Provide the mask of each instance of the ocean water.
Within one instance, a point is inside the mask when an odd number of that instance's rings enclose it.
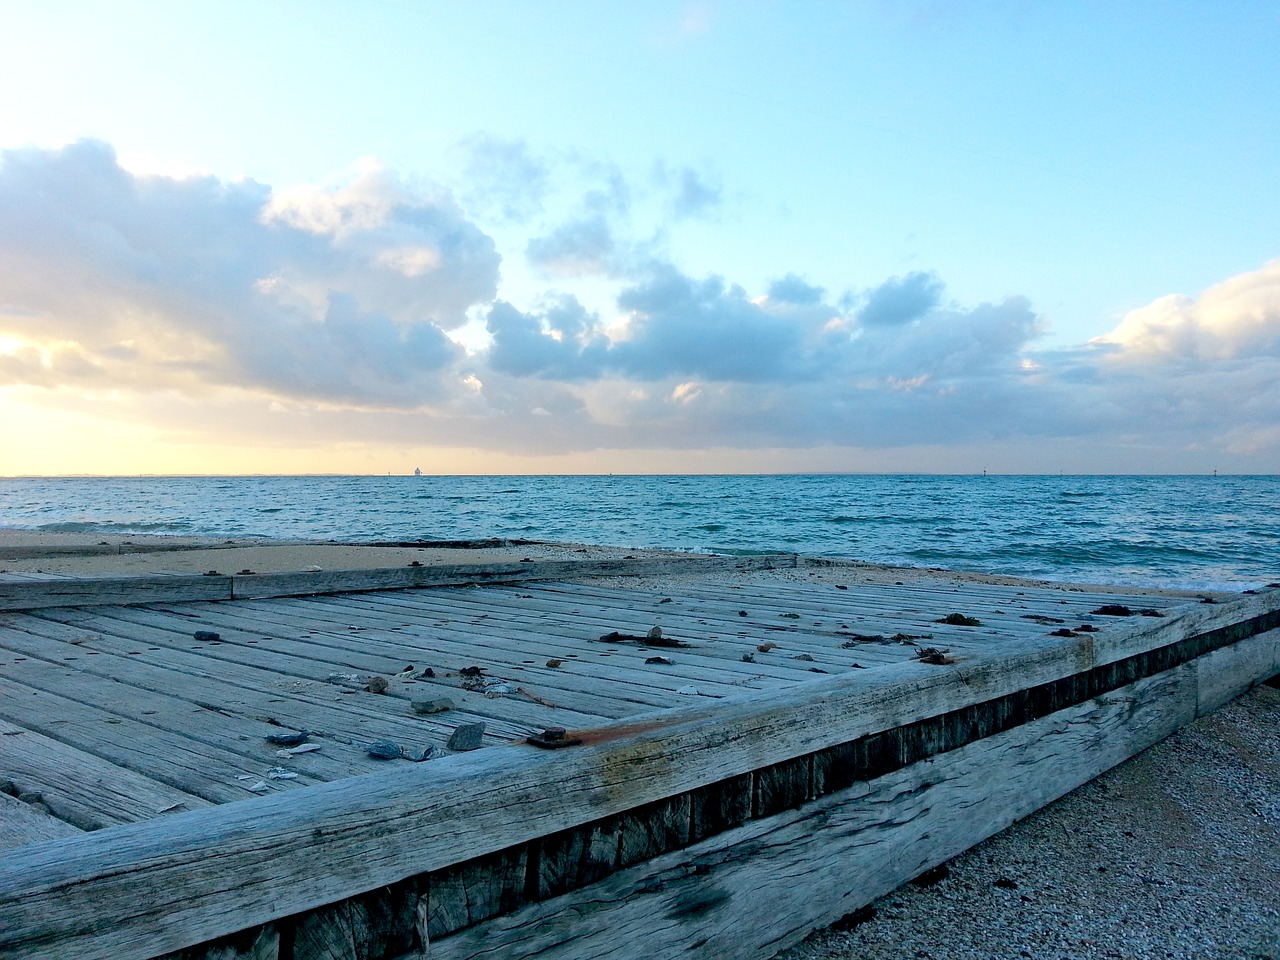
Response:
[[[736,554],[786,552],[1074,581],[1204,589],[1242,589],[1280,580],[1280,476],[1068,476],[770,475],[762,476],[411,476],[0,478],[0,527],[95,533],[143,533],[363,541],[510,538],[685,549]]]

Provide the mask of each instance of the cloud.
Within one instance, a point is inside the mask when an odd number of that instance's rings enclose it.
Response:
[[[495,296],[499,261],[493,242],[466,219],[447,196],[411,191],[385,170],[368,170],[335,187],[310,186],[279,192],[252,181],[224,182],[212,177],[135,176],[121,168],[109,146],[86,141],[57,150],[6,151],[0,173],[0,328],[31,347],[3,367],[11,382],[51,381],[148,389],[233,385],[329,401],[413,406],[449,387],[445,370],[458,353],[443,331],[465,322],[468,309]]]
[[[1258,270],[1236,276],[1210,288],[1196,298],[1178,294],[1161,297],[1150,304],[1127,314],[1116,328],[1092,342],[1117,347],[1119,357],[1128,360],[1223,360],[1246,355],[1280,355],[1280,262],[1278,258]]]
[[[791,376],[805,365],[804,325],[776,316],[752,301],[741,287],[726,284],[719,276],[696,281],[667,266],[647,281],[620,292],[618,306],[629,315],[627,337],[611,348],[611,365],[620,372],[642,379],[675,376],[746,382],[754,382]]]
[[[548,235],[530,240],[525,251],[528,261],[547,275],[559,278],[570,278],[598,275],[608,276],[619,272],[619,247],[614,238],[611,227],[604,216],[598,214],[561,225]]]
[[[313,441],[431,444],[533,454],[615,449],[972,447],[1002,442],[1042,450],[1160,449],[1163,470],[1175,455],[1280,468],[1280,260],[1225,280],[1196,295],[1170,294],[1128,314],[1110,331],[1083,345],[1042,349],[1047,322],[1025,296],[961,305],[933,272],[913,272],[836,299],[802,271],[779,269],[761,292],[715,274],[692,275],[662,253],[659,230],[637,242],[635,207],[667,210],[679,190],[640,197],[614,167],[597,166],[557,222],[512,206],[512,215],[534,217],[512,245],[562,288],[499,290],[499,250],[447,192],[370,165],[335,183],[278,189],[249,180],[138,175],[122,169],[108,145],[86,141],[62,149],[6,152],[0,171],[0,386],[98,410],[147,410],[175,432],[198,434],[264,410],[250,430],[264,445],[302,430]],[[516,179],[537,180],[521,144],[488,143],[479,152],[507,158]]]
[[[464,173],[462,198],[468,209],[504,222],[524,223],[540,213],[550,189],[550,170],[547,162],[534,155],[524,140],[507,140],[477,133],[466,138],[458,145],[464,157]]]
[[[825,292],[822,288],[811,285],[806,281],[794,274],[788,274],[769,285],[767,296],[771,300],[802,306],[810,306],[821,302]]]
[[[709,182],[704,175],[687,166],[672,170],[663,163],[655,166],[654,178],[660,188],[667,193],[669,208],[677,219],[707,216],[719,208],[722,202],[722,188]]]
[[[905,324],[922,316],[937,304],[943,288],[941,281],[931,273],[915,272],[901,278],[893,277],[868,293],[865,304],[858,313],[858,318],[862,323],[870,326],[897,325]]]
[[[564,298],[543,313],[523,313],[507,302],[499,301],[488,311],[486,323],[493,340],[488,355],[489,366],[495,371],[512,376],[575,381],[594,378],[601,373],[607,346],[598,318],[590,314],[573,298]]]

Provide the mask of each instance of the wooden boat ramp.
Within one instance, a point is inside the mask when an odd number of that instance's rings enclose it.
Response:
[[[3,958],[298,960],[317,958],[764,958],[967,848],[1280,671],[1280,589],[1226,595],[1086,587],[778,556],[565,560],[252,575],[106,577],[0,575],[0,932]]]

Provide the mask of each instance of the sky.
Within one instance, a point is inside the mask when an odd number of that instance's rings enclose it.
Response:
[[[1280,7],[1276,3],[876,0],[861,2],[428,2],[0,2],[0,319],[0,475],[319,473],[689,473],[713,472],[1276,473],[1280,466]]]

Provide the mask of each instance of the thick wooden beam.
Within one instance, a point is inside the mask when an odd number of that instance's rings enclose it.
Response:
[[[692,556],[599,560],[536,561],[524,563],[430,565],[331,571],[311,571],[245,575],[176,575],[86,578],[72,577],[31,580],[0,580],[0,610],[24,610],[63,606],[132,605],[148,603],[280,597],[486,583],[610,576],[654,576],[669,573],[769,569],[795,566],[799,560],[793,555],[730,557]]]
[[[754,820],[737,829],[614,874],[590,888],[537,903],[430,943],[431,960],[569,960],[605,956],[618,960],[676,957],[755,960],[775,953],[1000,830],[1194,720],[1196,705],[1194,666],[1186,665],[1088,702],[831,795],[765,820]]]

